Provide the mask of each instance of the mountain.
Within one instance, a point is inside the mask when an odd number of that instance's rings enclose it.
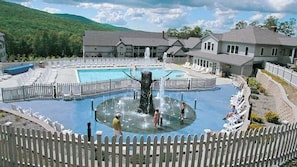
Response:
[[[30,34],[34,34],[38,31],[68,31],[69,33],[73,33],[77,34],[78,33],[82,35],[85,30],[115,31],[116,30],[128,30],[130,29],[110,25],[97,23],[86,18],[79,16],[64,14],[52,14],[34,9],[29,8],[16,4],[4,1],[0,1],[1,10],[0,11],[0,32],[8,33],[10,34],[21,35],[29,33]]]
[[[84,23],[92,25],[95,25],[103,27],[107,29],[114,30],[127,31],[131,31],[131,29],[126,28],[122,27],[118,27],[108,24],[104,24],[96,22],[84,17],[76,15],[68,14],[54,14],[54,15],[64,18],[70,19]]]
[[[134,31],[127,28],[114,26],[106,24],[101,24],[80,16],[65,14],[52,14],[38,10],[25,7],[21,5],[0,0],[0,32],[5,33],[6,49],[8,56],[8,61],[23,61],[31,59],[32,55],[34,57],[62,56],[81,55],[82,53],[82,38],[86,30],[111,31]]]

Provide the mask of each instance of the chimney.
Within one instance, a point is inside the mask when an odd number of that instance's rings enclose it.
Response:
[[[274,32],[277,32],[277,27],[275,26],[271,26],[270,30]]]
[[[166,32],[162,31],[162,36],[164,40],[165,38],[165,33]]]

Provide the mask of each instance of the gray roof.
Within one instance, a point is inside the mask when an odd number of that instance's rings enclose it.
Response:
[[[188,48],[191,49],[195,47],[197,45],[198,45],[201,40],[199,39],[201,38],[190,37],[190,38],[182,40],[183,44],[184,44],[184,48]]]
[[[83,37],[83,45],[91,45],[110,46],[115,46],[121,39],[122,38],[137,38],[158,39],[166,39],[166,33],[145,32],[142,31],[85,31],[85,35]]]
[[[276,32],[270,31],[272,30],[258,28],[256,27],[248,27],[244,29],[233,30],[229,32],[223,34],[222,39],[222,41],[235,42],[241,43],[258,44],[278,45],[281,45],[280,38],[290,38]]]
[[[297,45],[297,38],[296,37],[293,37],[289,38],[279,38],[281,45],[292,46],[296,47]]]
[[[195,57],[203,58],[209,60],[211,60],[228,64],[237,66],[241,66],[253,60],[253,57],[249,57],[245,56],[230,54],[214,54],[201,52],[200,50],[193,50],[188,52],[187,53],[187,54],[192,56]]]
[[[121,41],[126,45],[141,46],[168,46],[168,41],[166,39],[158,38],[127,38],[123,37],[122,39],[121,37]]]
[[[169,38],[168,39],[168,44],[171,46],[180,39],[171,37]]]
[[[223,34],[212,33],[214,34],[212,34],[216,39],[221,40],[222,40]]]
[[[166,52],[169,54],[174,55],[183,47],[177,46],[174,46],[170,47]]]

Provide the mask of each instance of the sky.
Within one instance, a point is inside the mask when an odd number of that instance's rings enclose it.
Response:
[[[297,18],[297,0],[7,0],[5,1],[16,3],[28,7],[51,13],[58,13],[79,15],[100,23],[129,28],[135,30],[139,30],[153,32],[159,32],[166,31],[170,28],[175,28],[178,30],[185,26],[193,28],[197,26],[201,27],[204,30],[210,30],[216,33],[221,33],[229,31],[240,21],[245,21],[248,23],[255,21],[262,23],[270,16],[275,16],[282,22],[287,21],[291,18]]]

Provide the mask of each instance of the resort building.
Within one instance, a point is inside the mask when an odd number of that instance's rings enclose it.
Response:
[[[248,27],[248,28],[236,30],[221,34],[215,34],[211,33],[201,39],[201,49],[195,50],[190,50],[187,54],[193,58],[193,65],[201,69],[208,69],[208,71],[217,75],[223,75],[236,74],[249,76],[253,71],[253,69],[263,67],[265,62],[272,62],[278,64],[283,64],[294,63],[296,60],[297,37],[289,37],[268,29],[264,29],[253,27]]]
[[[5,41],[4,37],[5,35],[4,34],[0,32],[0,62],[5,62],[6,60],[6,56]]]
[[[152,32],[134,31],[85,31],[85,35],[83,37],[83,57],[144,57],[145,50],[148,46],[150,49],[150,57],[162,59],[165,52],[166,52],[170,62],[185,62],[186,58],[186,53],[189,49],[193,49],[199,45],[200,39],[198,38],[189,38],[188,40],[184,40],[168,38],[165,32],[159,33]]]
[[[231,74],[236,74],[248,76],[252,74],[254,69],[264,67],[265,62],[272,62],[278,64],[282,64],[286,65],[291,63],[295,63],[296,59],[297,37],[290,37],[277,33],[276,31],[254,27],[248,27],[244,29],[234,30],[221,34],[210,33],[202,38],[192,38],[186,39],[168,38],[165,32],[160,33],[137,31],[116,31],[112,32],[102,31],[86,31],[83,40],[83,57],[144,57],[145,48],[150,47],[150,57],[154,57],[159,59],[163,58],[165,52],[167,56],[167,62],[178,63],[188,62],[192,66],[187,66],[195,70],[201,72],[210,73],[222,76],[227,76]]]

